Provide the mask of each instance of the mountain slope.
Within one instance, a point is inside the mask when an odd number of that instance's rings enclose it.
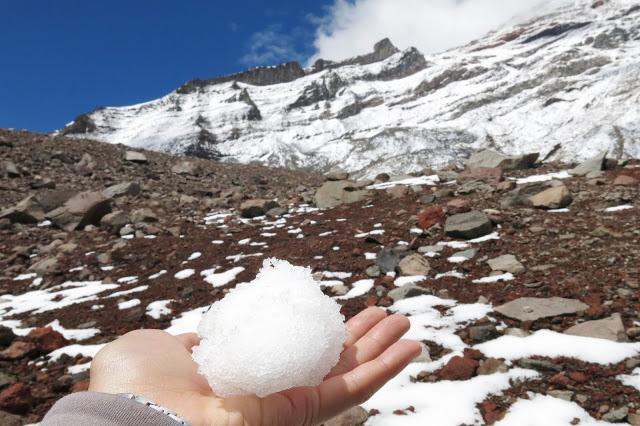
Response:
[[[372,176],[379,172],[404,173],[429,166],[439,166],[464,157],[472,150],[488,146],[510,153],[540,151],[543,157],[568,161],[584,158],[607,148],[614,157],[640,157],[640,6],[629,0],[593,2],[578,1],[541,16],[492,33],[477,42],[436,55],[424,56],[414,48],[399,52],[387,39],[378,43],[372,53],[339,63],[320,60],[307,70],[294,63],[255,69],[231,76],[187,82],[177,90],[157,100],[127,107],[104,108],[80,116],[61,132],[136,147],[247,163],[256,162],[268,165],[324,170],[337,165],[360,175]]]

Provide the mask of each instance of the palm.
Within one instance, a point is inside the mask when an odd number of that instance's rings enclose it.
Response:
[[[261,398],[249,396],[224,399],[216,397],[205,379],[197,373],[197,366],[191,358],[190,349],[199,342],[195,333],[172,336],[159,330],[143,330],[132,332],[108,345],[97,355],[92,364],[90,390],[109,393],[132,393],[141,395],[180,414],[195,425],[310,425],[317,424],[366,399],[403,368],[420,352],[416,342],[398,341],[410,326],[406,318],[396,315],[388,317],[382,309],[369,308],[347,322],[348,337],[339,363],[319,386],[291,389]]]

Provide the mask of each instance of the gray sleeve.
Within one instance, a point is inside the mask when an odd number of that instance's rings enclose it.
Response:
[[[140,403],[117,395],[93,392],[79,392],[67,396],[57,401],[41,422],[39,426],[77,426],[81,425],[106,426],[177,426],[181,424],[168,416]]]

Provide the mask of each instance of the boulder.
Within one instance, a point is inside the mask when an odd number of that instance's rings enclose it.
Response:
[[[54,257],[49,257],[40,260],[35,263],[29,267],[29,271],[34,272],[41,276],[57,272],[59,269],[59,264],[58,260]]]
[[[43,327],[35,328],[28,333],[27,339],[33,343],[40,354],[47,354],[68,345],[69,343],[63,336],[63,335],[49,326],[47,327]]]
[[[389,272],[394,272],[400,261],[400,255],[395,249],[391,248],[384,248],[376,255],[376,264],[383,275]]]
[[[346,171],[342,169],[338,168],[333,168],[325,174],[325,178],[329,181],[335,181],[348,180],[349,178],[349,173]]]
[[[21,176],[21,174],[18,169],[14,162],[9,161],[5,161],[7,162],[4,162],[4,170],[6,175],[10,178],[16,178]]]
[[[243,202],[240,206],[240,213],[241,217],[246,218],[252,218],[261,216],[265,215],[267,211],[279,207],[278,203],[272,200],[264,199],[253,199]]]
[[[518,274],[523,273],[526,269],[523,264],[519,262],[515,256],[510,254],[506,254],[489,260],[487,262],[490,267],[493,271],[497,271],[508,272],[514,274]]]
[[[131,212],[130,218],[132,224],[157,222],[159,220],[157,215],[149,208],[141,208],[135,210]]]
[[[125,156],[124,157],[125,161],[141,164],[145,164],[149,162],[147,158],[143,153],[135,151],[129,151],[129,150],[125,152]]]
[[[496,151],[488,149],[472,154],[471,156],[466,162],[466,168],[495,168],[499,167],[505,170],[521,170],[533,167],[539,156],[538,153],[525,154],[512,156],[507,156]]]
[[[90,225],[98,226],[102,217],[111,211],[110,200],[99,192],[81,192],[72,197],[63,206],[45,214],[56,226],[67,231],[79,230],[84,229],[85,226]]]
[[[620,342],[621,341],[626,341],[626,337],[625,328],[619,313],[614,313],[611,317],[598,320],[588,321],[575,325],[564,331],[565,334],[603,339]]]
[[[419,254],[412,254],[405,257],[399,262],[398,266],[400,274],[406,276],[413,276],[428,275],[431,270],[428,260],[423,256]]]
[[[558,209],[567,207],[573,200],[571,193],[565,185],[551,187],[530,197],[529,200],[534,207],[548,209]]]
[[[438,206],[433,206],[425,208],[419,217],[418,221],[418,225],[424,230],[426,230],[437,224],[439,224],[443,222],[445,218],[445,214],[442,208]]]
[[[45,212],[49,212],[57,208],[62,206],[71,198],[76,194],[76,192],[67,190],[43,190],[36,193],[36,198],[39,203],[44,211]]]
[[[569,173],[575,176],[585,176],[593,172],[598,172],[604,169],[605,163],[606,161],[607,151],[603,151],[596,156],[580,164],[576,167],[569,171]]]
[[[21,201],[13,207],[0,211],[0,219],[7,219],[12,223],[32,224],[40,222],[45,219],[45,213],[41,205],[34,194]]]
[[[454,238],[473,239],[492,233],[493,227],[491,220],[483,213],[478,211],[472,211],[466,213],[458,214],[448,217],[445,223],[445,234]]]
[[[174,165],[171,169],[172,173],[180,175],[190,175],[197,176],[200,172],[200,167],[196,163],[188,161],[180,161]]]
[[[76,173],[82,176],[89,176],[93,174],[96,167],[97,167],[97,163],[91,155],[87,153],[84,153],[79,162],[74,165],[74,169]]]
[[[590,307],[577,299],[570,299],[558,297],[545,298],[527,297],[522,297],[494,308],[496,311],[505,316],[522,321],[534,321],[542,318],[551,317],[568,314],[573,314],[584,311]]]
[[[495,185],[504,180],[503,169],[500,167],[489,168],[485,167],[466,168],[463,172],[459,173],[456,180],[458,184],[475,181],[480,181]]]
[[[119,184],[113,185],[109,187],[102,191],[103,195],[108,198],[117,198],[127,196],[134,196],[138,195],[141,191],[140,185],[136,182],[124,182]]]
[[[23,383],[16,383],[9,386],[0,392],[0,408],[14,414],[23,414],[27,412],[31,406],[33,401],[30,388]]]
[[[314,198],[315,203],[317,207],[323,209],[332,208],[342,204],[346,204],[361,201],[370,196],[371,192],[357,182],[345,180],[346,181],[326,181],[316,192]]]
[[[115,211],[102,217],[100,221],[100,226],[115,235],[119,235],[119,231],[126,225],[131,222],[131,221],[127,214],[121,211]]]

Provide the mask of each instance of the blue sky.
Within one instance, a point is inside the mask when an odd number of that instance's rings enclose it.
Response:
[[[217,1],[119,0],[99,1],[53,0],[20,0],[3,3],[0,21],[0,127],[24,128],[37,131],[49,131],[61,127],[80,113],[102,106],[125,105],[154,99],[171,91],[187,80],[198,77],[204,78],[238,71],[253,65],[275,63],[286,60],[305,60],[313,53],[314,17],[321,16],[328,1],[308,0],[283,0],[266,2],[257,0]]]
[[[566,2],[571,0],[275,0],[268,1],[250,0],[221,1],[214,0],[13,0],[4,2],[0,16],[0,127],[23,128],[36,131],[51,131],[62,127],[80,113],[91,111],[97,107],[127,105],[152,100],[168,93],[189,79],[213,77],[239,71],[255,65],[266,65],[295,60],[305,63],[320,57],[327,59],[341,59],[369,52],[376,41],[388,36],[400,48],[417,47],[424,53],[435,53],[466,43],[496,28],[514,16],[537,8],[537,3]]]

